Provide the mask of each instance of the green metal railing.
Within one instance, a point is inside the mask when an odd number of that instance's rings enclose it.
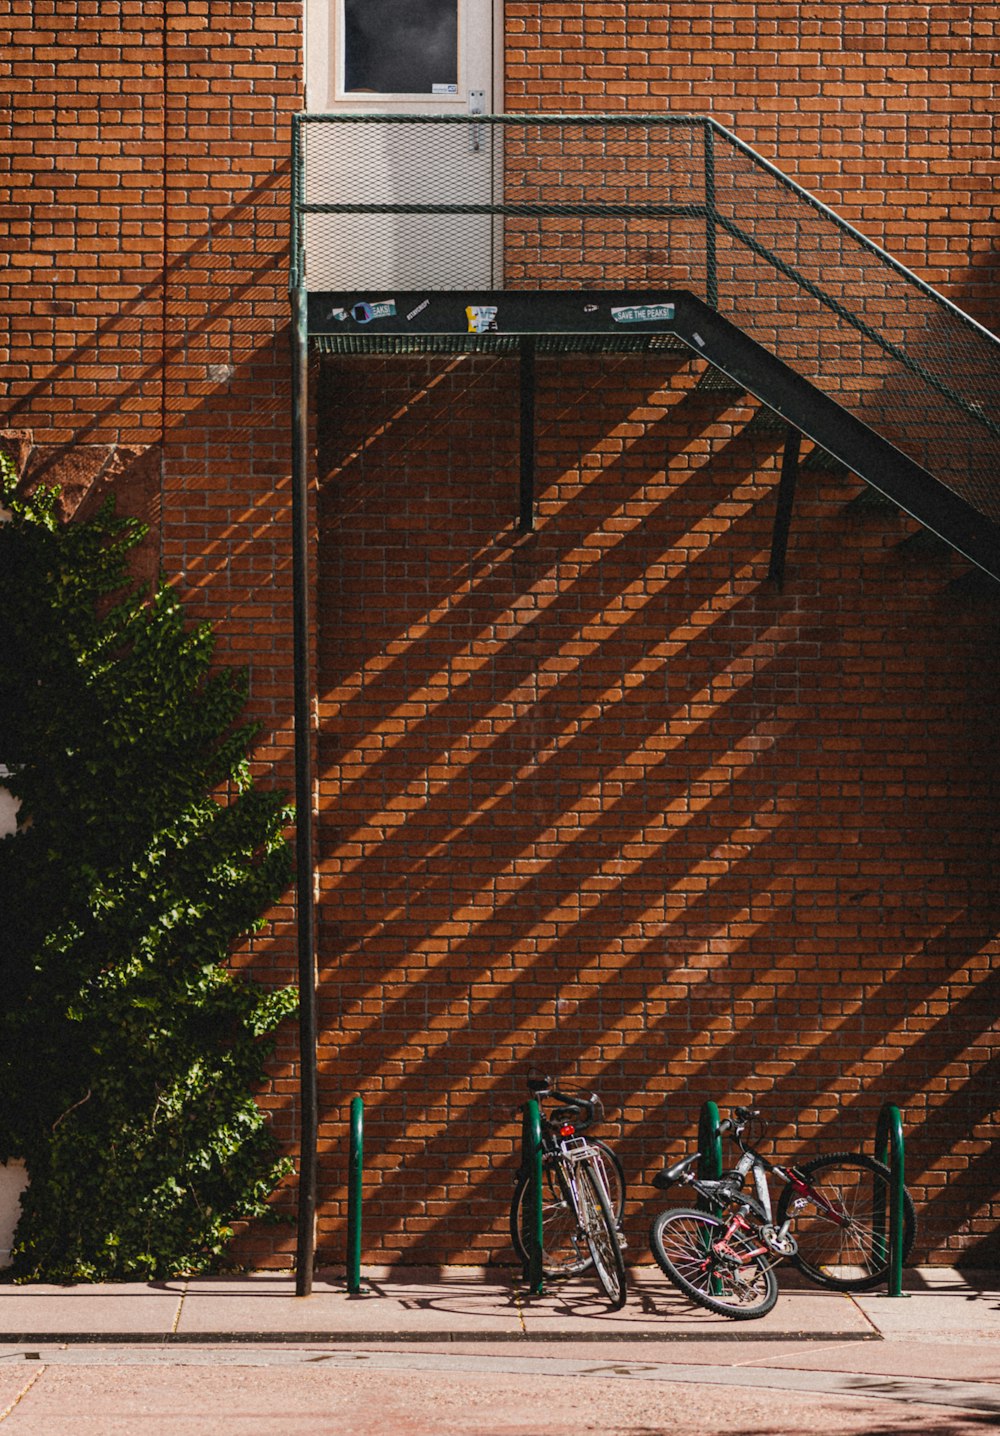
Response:
[[[690,289],[994,521],[1000,520],[1000,340],[710,117],[685,115],[476,116],[481,143],[472,155],[467,117],[305,114],[295,118],[292,193],[292,284],[314,291],[448,290],[478,289]]]

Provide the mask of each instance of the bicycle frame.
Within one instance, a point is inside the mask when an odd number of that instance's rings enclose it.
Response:
[[[607,1178],[600,1149],[587,1142],[584,1137],[559,1138],[556,1149],[563,1164],[563,1170],[568,1184],[575,1215],[582,1228],[581,1210],[576,1179],[576,1169],[584,1162],[590,1166],[592,1174],[598,1182],[610,1209],[612,1205]]]
[[[773,1163],[742,1141],[743,1125],[723,1123],[723,1129],[732,1132],[741,1150],[740,1160],[728,1175],[720,1179],[698,1178],[684,1169],[699,1161],[700,1152],[672,1169],[680,1179],[691,1185],[721,1216],[727,1206],[735,1206],[721,1238],[713,1244],[712,1251],[737,1264],[746,1265],[766,1255],[772,1256],[772,1266],[783,1258],[795,1255],[797,1247],[789,1232],[796,1212],[809,1200],[843,1227],[849,1220],[840,1205],[830,1201],[794,1167]],[[789,1215],[779,1228],[775,1228],[768,1177],[772,1174],[792,1187],[794,1194]],[[730,1237],[737,1232],[756,1232],[762,1244],[739,1253],[730,1246]],[[753,1177],[754,1197],[741,1190],[747,1175]]]

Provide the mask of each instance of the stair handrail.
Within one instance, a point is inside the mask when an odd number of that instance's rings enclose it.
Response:
[[[767,172],[778,182],[880,259],[902,277],[916,286],[929,298],[948,310],[976,331],[1000,351],[1000,337],[977,320],[918,275],[885,249],[860,231],[836,211],[782,171],[734,133],[710,116],[699,117],[707,127],[715,131]]]

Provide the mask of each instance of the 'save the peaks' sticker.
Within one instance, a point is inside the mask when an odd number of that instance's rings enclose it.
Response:
[[[396,312],[395,300],[383,300],[381,301],[364,301],[356,303],[351,310],[352,317],[359,323],[367,323],[375,319],[381,319],[395,316]]]
[[[611,308],[611,315],[616,323],[626,324],[657,321],[662,322],[672,320],[674,316],[675,306],[671,304],[654,304],[632,305]]]

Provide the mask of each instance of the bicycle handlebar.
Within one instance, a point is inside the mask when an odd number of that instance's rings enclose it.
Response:
[[[742,1151],[746,1152],[747,1148],[742,1138],[743,1131],[754,1121],[760,1118],[760,1109],[752,1107],[735,1107],[735,1117],[728,1117],[718,1123],[717,1132],[718,1137],[732,1135]],[[700,1160],[702,1153],[697,1151],[693,1156],[682,1159],[662,1171],[652,1178],[652,1185],[662,1190],[672,1185],[683,1177],[689,1168]],[[769,1171],[772,1167],[758,1154],[754,1155]]]
[[[575,1118],[577,1130],[582,1131],[603,1117],[604,1109],[600,1097],[595,1092],[586,1097],[581,1094],[565,1092],[555,1088],[548,1077],[538,1078],[529,1078],[527,1084],[529,1090],[537,1100],[548,1097],[564,1105],[552,1108],[548,1116],[543,1114],[542,1120],[550,1125]]]

